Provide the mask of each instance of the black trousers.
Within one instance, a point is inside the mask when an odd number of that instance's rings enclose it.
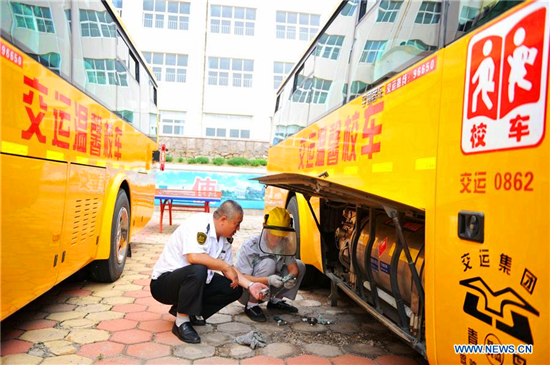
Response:
[[[175,305],[179,313],[204,316],[205,320],[229,304],[237,300],[242,295],[242,288],[239,286],[234,289],[230,287],[231,281],[219,274],[215,273],[210,283],[206,285],[207,270],[206,266],[193,264],[176,270],[172,272],[163,274],[155,280],[152,280],[150,285],[152,297],[164,304]]]

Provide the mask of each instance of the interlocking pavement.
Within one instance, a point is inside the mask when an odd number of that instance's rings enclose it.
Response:
[[[114,283],[83,282],[72,279],[58,285],[1,323],[1,364],[241,364],[246,365],[297,364],[376,364],[380,365],[399,364],[426,364],[425,360],[345,296],[339,300],[337,307],[329,307],[327,300],[329,291],[323,288],[307,291],[301,290],[293,304],[300,309],[298,314],[283,314],[264,310],[269,320],[265,323],[255,323],[243,314],[243,306],[234,302],[209,319],[205,327],[195,327],[202,340],[200,344],[187,344],[180,341],[170,332],[175,318],[168,313],[169,307],[156,302],[150,295],[149,286],[151,270],[171,234],[190,212],[176,212],[173,226],[164,225],[164,233],[158,233],[159,212],[155,213],[149,224],[132,239],[132,257],[128,259],[122,277]],[[261,228],[263,211],[246,211],[244,220],[234,242],[234,250],[251,235],[258,233]],[[246,346],[236,344],[234,338],[252,330],[261,332],[269,344],[264,348],[253,350]],[[320,317],[334,323],[327,325],[310,325],[302,320],[306,317]],[[277,315],[288,323],[280,327],[272,318]]]

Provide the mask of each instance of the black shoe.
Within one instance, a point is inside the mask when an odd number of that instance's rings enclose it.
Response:
[[[194,344],[201,342],[200,338],[190,322],[185,322],[178,327],[175,322],[172,329],[172,333],[176,335],[181,341]]]
[[[205,326],[206,324],[206,320],[201,316],[190,315],[190,320],[193,326]]]
[[[259,305],[255,305],[257,306],[251,307],[249,310],[246,306],[245,309],[245,314],[252,320],[258,322],[266,322],[267,319],[265,315]]]
[[[276,303],[269,301],[267,305],[268,310],[269,309],[275,309],[287,312],[288,313],[297,313],[299,309],[289,304],[284,301],[280,301]]]

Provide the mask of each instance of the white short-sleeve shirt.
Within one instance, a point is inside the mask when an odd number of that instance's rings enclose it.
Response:
[[[232,265],[233,263],[231,245],[224,236],[217,239],[212,213],[199,213],[191,216],[182,224],[175,231],[170,238],[157,262],[154,267],[151,277],[154,281],[163,274],[167,272],[171,272],[189,265],[191,265],[187,259],[187,254],[200,254],[204,253],[216,259],[220,259]],[[199,243],[198,236],[201,232],[207,235],[207,240],[202,244]],[[210,282],[214,274],[212,270],[208,270],[206,281],[207,285]]]

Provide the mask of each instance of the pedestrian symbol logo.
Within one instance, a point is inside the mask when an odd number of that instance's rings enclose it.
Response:
[[[531,147],[537,146],[543,139],[545,131],[548,82],[549,16],[548,2],[528,5],[492,26],[476,34],[469,42],[465,84],[465,97],[462,128],[462,150],[466,154]]]

